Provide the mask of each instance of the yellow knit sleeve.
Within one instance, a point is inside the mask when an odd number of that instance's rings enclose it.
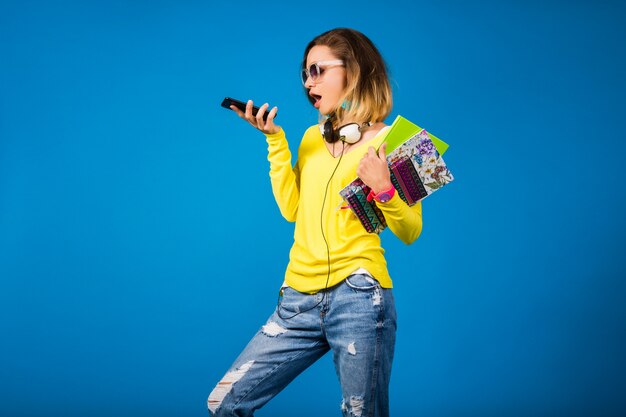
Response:
[[[275,134],[270,134],[266,135],[266,139],[268,146],[268,159],[270,163],[270,177],[273,194],[282,215],[287,221],[294,222],[297,214],[299,201],[299,174],[298,163],[292,167],[291,162],[292,156],[288,144],[285,133],[281,127],[281,130]]]
[[[420,201],[412,206],[410,206],[400,198],[397,191],[390,201],[383,203],[377,203],[377,207],[379,207],[383,214],[390,230],[407,245],[413,243],[419,236],[422,230],[422,206]]]

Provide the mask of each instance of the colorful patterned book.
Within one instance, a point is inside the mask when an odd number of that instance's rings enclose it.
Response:
[[[454,178],[440,155],[449,147],[446,143],[437,138],[398,115],[385,139],[388,153],[387,158],[391,176],[391,180],[399,195],[407,204],[411,206],[451,182]],[[369,233],[379,233],[387,227],[382,211],[376,206],[375,200],[370,201],[366,200],[370,190],[358,177],[339,192],[339,193]]]
[[[387,227],[385,219],[382,213],[378,207],[366,199],[371,189],[360,180],[358,178],[340,192],[342,196],[347,202],[352,211],[359,219],[367,231],[371,233],[379,233]]]

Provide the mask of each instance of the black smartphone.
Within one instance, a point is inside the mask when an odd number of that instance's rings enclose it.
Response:
[[[222,107],[230,109],[231,104],[235,106],[239,109],[244,112],[246,111],[246,103],[229,97],[225,97],[221,104]],[[259,110],[259,106],[253,106],[252,111],[252,115],[255,116]],[[271,108],[268,108],[263,116],[264,121],[266,121]],[[278,116],[276,114],[274,117]]]

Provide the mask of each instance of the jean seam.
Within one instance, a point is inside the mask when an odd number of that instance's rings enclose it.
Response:
[[[317,346],[321,345],[321,342],[316,342],[315,344],[308,346],[304,349],[302,349],[300,353],[279,364],[274,367],[259,381],[253,386],[249,390],[242,394],[241,398],[234,403],[235,407],[239,405],[252,391],[284,365],[296,359],[304,354],[306,350],[310,349]]]
[[[375,395],[377,386],[379,366],[380,362],[380,353],[381,337],[383,329],[385,316],[384,312],[383,301],[381,301],[381,308],[379,312],[379,320],[380,326],[377,322],[376,337],[375,349],[374,358],[374,363],[372,375],[372,379],[370,397],[370,404],[368,404],[368,415],[372,417],[374,416],[376,399]]]

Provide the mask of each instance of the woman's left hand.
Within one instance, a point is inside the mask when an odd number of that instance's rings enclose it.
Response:
[[[359,164],[356,171],[359,178],[372,190],[377,194],[383,191],[389,190],[392,186],[390,175],[385,153],[387,144],[386,142],[381,145],[377,154],[374,148],[370,146],[367,153],[364,155]]]

